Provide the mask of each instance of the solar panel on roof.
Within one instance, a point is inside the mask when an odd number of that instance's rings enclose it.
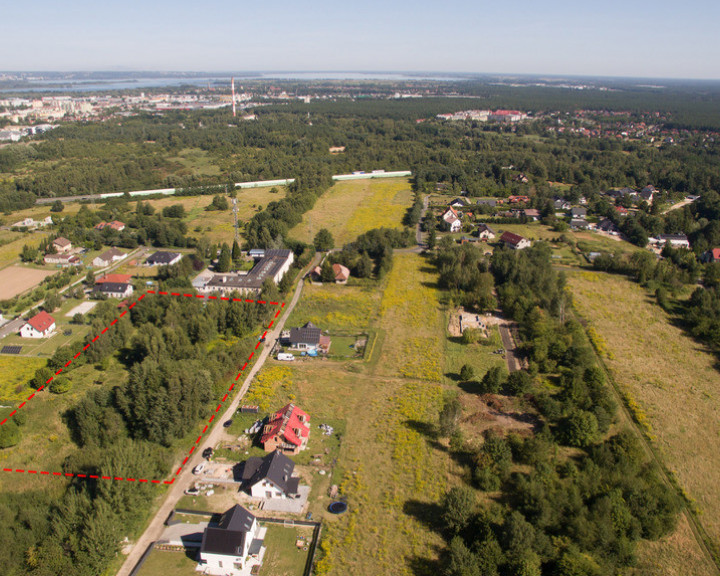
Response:
[[[10,345],[12,346],[3,346],[3,347],[0,351],[1,354],[18,354],[22,351],[22,346],[14,345]]]

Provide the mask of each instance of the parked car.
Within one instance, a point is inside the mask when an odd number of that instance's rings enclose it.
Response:
[[[200,494],[200,490],[196,487],[192,487],[185,490],[184,493],[187,495],[195,496]]]
[[[232,425],[233,421],[232,419],[231,419],[224,422],[223,425],[224,428],[228,428]]]
[[[193,474],[198,475],[202,473],[205,469],[206,464],[204,463],[206,462],[202,462],[196,466],[193,470]]]
[[[294,361],[295,358],[293,354],[280,352],[282,353],[278,353],[277,358],[277,360],[282,361]]]

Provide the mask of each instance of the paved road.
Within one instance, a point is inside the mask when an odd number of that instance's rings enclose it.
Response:
[[[19,317],[14,319],[7,322],[0,327],[0,339],[1,339],[10,334],[19,332],[21,327],[25,324],[25,320],[21,317]]]
[[[299,300],[304,284],[304,270],[290,303],[284,307],[284,311],[275,324],[273,330],[267,333],[266,342],[250,371],[246,375],[241,388],[237,392],[233,400],[227,406],[221,417],[215,419],[213,428],[208,432],[198,450],[194,451],[193,457],[189,460],[168,491],[164,501],[141,537],[137,540],[116,576],[129,576],[148,547],[160,538],[165,527],[164,523],[185,491],[196,478],[192,474],[192,469],[203,460],[202,451],[207,447],[213,447],[218,443],[224,432],[221,423],[233,416],[252,381],[262,367],[272,348],[271,344],[279,337],[287,319]],[[317,254],[310,266],[310,270],[317,264],[320,254]]]

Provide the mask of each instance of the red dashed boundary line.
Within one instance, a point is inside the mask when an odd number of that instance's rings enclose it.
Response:
[[[174,475],[170,480],[141,479],[126,477],[117,477],[44,471],[16,468],[2,468],[2,471],[29,474],[52,477],[67,477],[98,480],[125,481],[130,482],[160,484],[173,484],[208,430],[213,421],[232,391],[258,349],[261,343],[285,307],[285,303],[269,301],[214,296],[186,293],[148,290],[144,293],[97,335],[79,352],[33,393],[5,418],[0,422],[0,426],[2,426],[33,398],[53,381],[66,368],[112,327],[138,303],[149,294],[167,296],[242,302],[276,306],[280,307],[277,311],[250,354],[247,360],[240,369],[234,380],[211,416]]]

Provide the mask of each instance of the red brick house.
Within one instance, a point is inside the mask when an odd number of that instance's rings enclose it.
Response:
[[[262,430],[261,443],[266,452],[272,452],[278,449],[285,454],[297,454],[307,446],[310,429],[309,424],[310,416],[290,402],[277,412],[271,415],[269,420]]]

